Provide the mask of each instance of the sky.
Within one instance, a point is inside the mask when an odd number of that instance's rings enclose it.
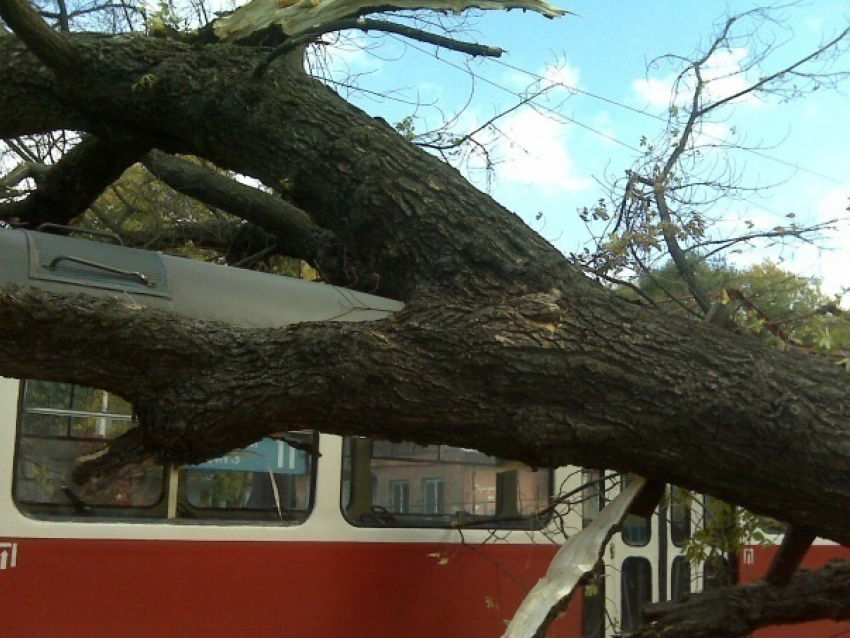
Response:
[[[353,35],[348,46],[331,47],[325,60],[335,80],[347,80],[335,88],[365,111],[395,124],[410,116],[418,134],[455,117],[457,133],[469,132],[499,113],[514,108],[497,121],[498,133],[483,131],[474,138],[491,149],[495,167],[489,172],[474,160],[460,167],[474,183],[517,214],[565,253],[580,251],[592,238],[576,212],[604,197],[606,177],[624,175],[639,154],[641,138],[655,139],[664,129],[676,67],[656,59],[669,53],[689,57],[711,41],[720,19],[753,8],[753,3],[655,0],[636,4],[613,0],[555,0],[554,5],[576,13],[553,20],[521,11],[482,13],[468,19],[456,37],[502,48],[507,52],[499,59],[474,58],[395,36]],[[745,201],[721,202],[711,212],[723,218],[710,231],[721,237],[744,231],[748,221],[766,229],[789,224],[789,212],[800,225],[838,219],[838,230],[816,245],[749,248],[729,257],[742,267],[768,257],[780,261],[786,269],[822,279],[824,291],[833,294],[850,287],[850,107],[850,79],[840,91],[823,89],[789,102],[755,97],[735,101],[703,133],[709,140],[761,146],[757,152],[736,150],[723,157],[732,162],[744,185],[775,187],[748,194]],[[786,29],[760,32],[762,42],[772,38],[786,43],[760,72],[772,72],[815,49],[820,42],[836,35],[850,23],[850,8],[842,1],[817,0],[785,8]],[[707,72],[716,78],[717,95],[738,91],[745,79],[734,76],[741,63],[756,51],[754,41],[718,55]],[[515,108],[525,91],[542,83],[553,88],[530,106]],[[832,68],[850,71],[850,52]]]

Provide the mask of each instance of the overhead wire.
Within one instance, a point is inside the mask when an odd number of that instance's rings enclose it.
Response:
[[[482,75],[467,67],[464,67],[438,55],[432,51],[397,36],[390,36],[407,46],[458,70],[472,75],[475,79],[509,94],[519,99],[526,99],[522,94]],[[665,117],[623,103],[581,88],[563,83],[552,83],[576,94],[583,95],[610,105],[663,123],[668,122]],[[736,149],[801,172],[806,173],[839,185],[846,185],[847,182],[830,175],[770,155],[757,149],[736,145],[730,145]],[[538,108],[556,117],[567,121],[632,151],[640,153],[641,150],[608,134],[578,120],[537,102],[532,97],[531,101]],[[489,59],[488,62],[525,75],[537,81],[547,82],[552,81],[539,74],[498,59]],[[726,144],[730,142],[712,135],[704,134],[706,138]]]

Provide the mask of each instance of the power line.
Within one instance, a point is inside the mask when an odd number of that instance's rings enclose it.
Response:
[[[395,36],[389,36],[395,39],[401,41],[407,46],[432,57],[445,64],[469,74],[477,80],[490,85],[521,100],[527,100],[527,97],[473,71],[467,67],[462,66],[438,56],[433,52],[420,47],[408,41]],[[632,151],[640,153],[640,149],[618,139],[613,136],[583,123],[571,117],[539,103],[535,103],[534,106],[550,114],[551,116],[565,120]],[[533,102],[535,98],[531,98],[528,102]]]
[[[522,100],[525,96],[481,75],[467,67],[463,67],[409,41],[396,36],[390,36],[404,44],[445,64],[469,74],[476,79]],[[730,144],[734,148],[761,158],[825,180],[843,186],[846,182],[837,178],[767,154],[756,149]],[[559,85],[569,91],[589,97],[613,106],[667,124],[667,118],[628,105],[613,99],[570,85],[560,83]],[[637,153],[641,153],[641,150],[606,133],[543,105],[535,103],[536,107],[554,116],[565,120],[606,139]],[[551,81],[541,75],[497,59],[490,59],[489,62],[526,75],[538,81]],[[730,143],[725,140],[709,134],[703,134],[708,138],[726,144]]]
[[[845,185],[845,182],[834,177],[767,154],[761,151],[741,146],[733,146],[737,149],[794,169],[798,171],[810,174],[840,185]],[[664,117],[627,105],[612,99],[569,85],[560,83],[566,89],[592,98],[617,107],[652,119],[666,123],[667,121]],[[524,74],[538,81],[547,81],[547,78],[535,73],[499,60],[494,59],[490,62]],[[726,140],[707,134],[703,134],[708,138],[718,142],[727,143]]]

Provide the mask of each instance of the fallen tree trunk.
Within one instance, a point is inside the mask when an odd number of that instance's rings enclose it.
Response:
[[[291,201],[335,237],[337,259],[316,265],[332,282],[370,289],[408,302],[408,310],[394,321],[356,326],[304,326],[272,336],[220,326],[197,326],[169,317],[77,300],[71,305],[34,294],[7,293],[3,298],[2,373],[100,384],[137,402],[142,421],[139,435],[164,458],[183,450],[174,460],[216,455],[264,434],[247,423],[266,422],[268,432],[300,425],[329,431],[463,445],[541,466],[580,464],[632,471],[733,501],[761,513],[814,528],[820,534],[840,541],[849,537],[850,490],[847,378],[834,366],[630,304],[585,279],[562,255],[489,197],[470,186],[455,170],[409,144],[389,127],[350,106],[325,87],[286,68],[270,69],[261,81],[250,75],[261,54],[228,46],[192,47],[166,41],[71,38],[78,61],[73,75],[56,78],[69,125],[84,119],[92,133],[143,131],[155,146],[199,155],[273,185],[285,182]],[[42,65],[12,37],[0,38],[0,93],[37,93],[50,104],[44,85],[29,78],[45,74]],[[272,375],[278,389],[256,409],[257,384]],[[0,126],[0,136],[17,131],[15,104]],[[169,373],[170,391],[144,372],[154,366]],[[110,357],[117,346],[139,358],[136,367]],[[219,395],[229,397],[230,409],[215,413]],[[47,108],[42,126],[54,126],[55,111]],[[789,490],[787,467],[795,467],[795,487]],[[93,361],[85,376],[79,372],[81,358]],[[159,335],[154,349],[141,335]],[[150,86],[137,86],[149,74],[156,78]],[[180,445],[165,445],[180,433]]]

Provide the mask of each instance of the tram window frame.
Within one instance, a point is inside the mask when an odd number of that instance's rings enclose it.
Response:
[[[530,530],[542,529],[549,521],[531,514],[522,515],[522,471],[536,472],[517,463],[503,461],[476,451],[448,446],[420,446],[407,442],[392,442],[364,437],[346,437],[343,443],[340,506],[344,517],[353,526],[362,527],[519,529]],[[554,473],[550,470],[536,470],[545,473],[545,478],[532,477],[524,484],[536,491],[528,500],[528,509],[538,513],[551,503],[554,485]],[[408,481],[407,511],[398,512],[389,486],[404,480]],[[472,501],[471,510],[466,512],[467,496],[486,489],[487,501]],[[474,468],[483,468],[492,474],[478,484]],[[428,499],[429,487],[440,491],[443,495]],[[376,445],[388,448],[372,456]],[[465,484],[468,479],[471,483],[468,489]],[[483,508],[489,513],[477,513]],[[472,467],[471,473],[463,472]]]
[[[139,471],[156,468],[156,494],[144,503],[114,504],[90,499],[91,485],[77,490],[70,481],[70,471],[80,455],[97,452],[137,423],[132,406],[117,395],[96,388],[35,380],[21,380],[19,388],[12,494],[16,507],[26,516],[54,521],[98,522],[120,520],[143,523],[169,523],[261,525],[275,523],[289,526],[303,524],[310,516],[315,506],[317,478],[317,455],[309,450],[318,450],[318,432],[288,432],[284,437],[298,442],[280,455],[304,455],[308,468],[301,476],[306,476],[305,508],[288,509],[281,502],[278,479],[287,472],[273,472],[269,460],[263,462],[269,468],[253,472],[258,483],[275,478],[276,501],[282,506],[244,507],[206,507],[193,504],[189,497],[191,467],[174,468],[146,463],[118,470],[118,478],[131,483]],[[66,452],[61,474],[51,470],[60,478],[49,483],[41,478],[41,489],[50,497],[38,499],[26,495],[25,490],[37,490],[40,486],[27,482],[39,480],[32,466],[41,463],[43,473],[52,472],[36,455],[24,453],[29,446],[43,451],[44,456],[51,453],[38,441],[62,445],[69,444],[91,445],[91,449]],[[78,432],[93,428],[85,421],[102,423],[104,431],[115,422],[123,424],[112,436],[79,436]],[[74,398],[78,395],[87,397],[86,401],[100,400],[103,410],[81,409]],[[33,388],[38,388],[46,398],[47,405],[32,405]],[[101,483],[103,491],[117,489],[115,476],[111,476]],[[252,452],[237,449],[224,457]],[[105,407],[113,402],[121,408],[111,411]]]
[[[633,547],[645,547],[652,541],[652,517],[644,517],[629,513],[624,518],[622,522],[621,537],[624,544]],[[621,476],[621,489],[625,489],[637,476],[633,474],[626,474]]]
[[[165,519],[167,515],[168,474],[165,467],[148,462],[119,469],[117,476],[105,481],[76,488],[70,474],[79,456],[97,452],[132,427],[134,420],[131,406],[118,396],[99,389],[45,381],[21,380],[19,388],[12,494],[15,505],[24,515],[42,519],[95,521],[122,518],[147,521]],[[91,405],[84,410],[75,403],[78,394],[88,394],[89,401],[99,399],[101,403],[100,410]],[[146,495],[143,503],[123,503],[129,490],[132,496],[139,494]],[[32,405],[33,396],[42,391],[48,398],[48,405]],[[43,490],[44,496],[39,499],[34,491],[27,494],[28,489]],[[114,400],[121,410],[109,410],[107,406]],[[107,430],[114,427],[116,431],[107,436]],[[53,399],[59,399],[59,404],[49,404]],[[71,451],[58,453],[63,447]],[[95,433],[87,433],[94,426]]]
[[[605,638],[608,618],[606,611],[606,579],[604,562],[599,561],[589,576],[587,581],[582,587],[581,638]]]
[[[593,521],[606,504],[606,482],[605,471],[601,469],[596,469],[582,468],[582,527],[585,528]]]
[[[652,564],[648,558],[637,556],[629,556],[623,562],[621,568],[621,632],[627,633],[637,629],[641,623],[641,611],[644,605],[652,602],[653,581]],[[632,566],[639,566],[643,573],[633,573]]]
[[[692,507],[692,497],[685,489],[670,485],[670,492],[669,520],[670,528],[670,538],[673,545],[679,548],[685,547],[691,538],[692,532],[692,515],[691,511]]]
[[[178,469],[177,510],[177,519],[205,523],[237,522],[246,524],[259,523],[275,523],[290,526],[304,524],[315,507],[318,462],[315,454],[308,450],[318,450],[318,433],[313,431],[286,432],[285,438],[297,443],[297,447],[289,445],[289,453],[303,457],[308,468],[301,476],[307,477],[306,484],[307,489],[304,508],[286,508],[280,492],[281,488],[292,489],[296,486],[290,481],[282,482],[280,478],[288,478],[289,474],[274,472],[266,459],[266,466],[244,471],[211,467],[182,466]],[[193,500],[191,479],[214,474],[226,478],[229,474],[235,476],[234,472],[251,476],[251,493],[242,505],[233,505],[229,503],[225,506],[205,505]],[[287,441],[275,438],[264,440],[242,450],[235,450],[223,456],[203,464],[207,466],[219,463],[228,468],[228,461],[242,458],[246,455],[257,455],[250,449],[266,441],[274,441],[278,446]],[[255,497],[253,490],[259,487],[265,493],[257,497],[263,501],[262,507],[250,501]]]
[[[670,601],[675,602],[684,596],[690,594],[692,590],[691,579],[691,562],[684,556],[676,556],[673,560],[670,569],[671,570],[670,577],[671,586],[670,593],[671,594]]]

